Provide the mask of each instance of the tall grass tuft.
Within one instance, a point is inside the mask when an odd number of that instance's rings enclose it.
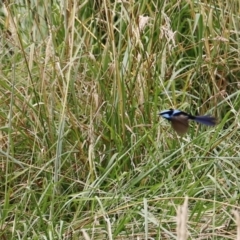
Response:
[[[165,1],[109,1],[29,1],[17,0],[13,1],[2,1],[0,11],[0,103],[0,153],[1,175],[0,214],[0,239],[206,239],[237,239],[238,217],[231,214],[232,210],[239,211],[240,174],[239,157],[239,108],[240,104],[239,89],[240,66],[239,23],[239,1]],[[179,138],[168,123],[157,116],[160,110],[175,108],[194,114],[210,114],[218,117],[218,125],[212,129],[192,123],[185,137]],[[184,202],[184,196],[188,196],[188,202]],[[183,204],[182,210],[176,211]]]

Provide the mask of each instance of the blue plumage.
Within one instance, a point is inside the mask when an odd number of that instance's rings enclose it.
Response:
[[[194,116],[185,112],[178,110],[171,109],[169,110],[165,110],[159,113],[159,115],[160,115],[166,119],[171,122],[172,126],[176,132],[180,135],[182,135],[186,133],[189,127],[188,120],[192,120],[205,125],[210,126],[214,126],[218,123],[217,122],[216,118],[209,115],[199,116]]]
[[[215,126],[216,124],[216,118],[213,117],[208,115],[204,115],[206,116],[195,116],[194,120],[199,123],[209,126]]]

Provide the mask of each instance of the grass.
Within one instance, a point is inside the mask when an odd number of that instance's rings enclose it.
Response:
[[[0,239],[195,239],[239,239],[239,194],[240,190],[239,141],[239,75],[239,13],[240,7],[237,1],[122,1],[84,1],[66,2],[19,1],[1,3],[0,20],[1,29],[0,82],[0,100],[1,104],[0,119],[1,192],[0,197]],[[170,108],[177,108],[193,114],[211,114],[218,117],[219,123],[214,129],[192,124],[186,136],[179,138],[166,121],[158,116],[158,112]]]

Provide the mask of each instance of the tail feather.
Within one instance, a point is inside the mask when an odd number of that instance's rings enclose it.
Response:
[[[197,116],[193,119],[197,122],[208,126],[214,126],[218,123],[217,122],[216,118],[211,116],[206,115],[204,116]]]

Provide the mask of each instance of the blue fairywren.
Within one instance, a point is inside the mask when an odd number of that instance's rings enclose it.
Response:
[[[185,112],[178,110],[171,109],[169,110],[165,110],[159,113],[159,115],[171,122],[171,124],[173,128],[177,133],[177,134],[181,136],[185,134],[187,131],[188,130],[189,124],[188,120],[192,120],[205,125],[210,126],[215,126],[217,123],[217,119],[214,117],[208,115],[200,116],[194,116]]]

